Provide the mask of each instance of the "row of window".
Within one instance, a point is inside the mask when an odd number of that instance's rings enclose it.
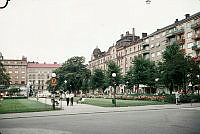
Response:
[[[43,73],[42,75],[38,74],[38,75],[33,74],[31,75],[30,73],[29,78],[30,79],[36,79],[37,76],[37,79],[49,79],[50,78],[50,74],[44,75]]]
[[[18,71],[8,71],[9,74],[15,73],[16,74],[20,73],[25,74],[25,71],[20,71],[22,72]]]
[[[19,78],[24,79],[25,79],[25,76],[10,76],[11,79],[14,79],[12,78],[17,79],[21,79]]]
[[[10,66],[7,68],[11,69],[14,68],[18,69],[17,68],[21,67],[23,69],[26,67],[24,66]]]
[[[12,61],[2,61],[3,64],[18,64],[18,65],[22,64],[26,64],[26,62],[22,62]]]

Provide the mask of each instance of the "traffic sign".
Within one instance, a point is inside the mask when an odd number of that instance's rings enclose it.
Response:
[[[55,78],[51,78],[51,85],[57,85],[57,79]]]

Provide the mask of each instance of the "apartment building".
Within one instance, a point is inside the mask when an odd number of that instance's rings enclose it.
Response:
[[[27,58],[23,56],[22,59],[4,59],[1,53],[1,61],[5,68],[7,73],[9,73],[10,79],[11,77],[11,87],[17,87],[22,88],[22,89],[26,87],[27,81]]]
[[[94,50],[92,54],[91,61],[89,61],[89,69],[93,72],[94,69],[99,68],[105,70],[108,68],[106,63],[111,60],[115,61],[120,67],[123,75],[126,71],[130,68],[132,59],[134,56],[138,56],[142,51],[142,43],[139,37],[140,36],[135,36],[135,30],[133,27],[131,35],[128,30],[125,35],[121,34],[121,38],[116,42],[116,44],[110,47],[109,48],[107,52],[101,52],[101,51],[97,46]]]
[[[158,62],[162,60],[162,52],[165,51],[167,45],[169,45],[175,41],[179,42],[181,46],[181,51],[185,52],[187,55],[192,56],[195,61],[200,63],[200,12],[190,16],[190,14],[186,14],[184,19],[181,20],[175,19],[174,23],[163,28],[157,30],[151,34],[147,36],[147,33],[142,33],[142,37],[141,40],[139,36],[135,36],[135,32],[134,27],[132,34],[129,34],[129,32],[126,32],[125,36],[122,34],[120,39],[116,42],[116,44],[110,47],[107,52],[101,52],[100,48],[95,48],[92,54],[91,61],[89,61],[89,68],[92,72],[95,68],[100,68],[107,71],[107,67],[106,62],[110,60],[114,61],[120,66],[122,74],[124,74],[127,72],[131,65],[131,63],[135,56],[141,55],[145,58],[149,59],[152,61]]]
[[[36,90],[40,93],[42,93],[46,90],[48,85],[47,86],[47,81],[50,80],[52,72],[58,68],[62,66],[61,65],[56,63],[55,61],[54,64],[41,63],[35,62],[29,62],[27,68],[27,81],[32,85],[32,89],[35,90]]]

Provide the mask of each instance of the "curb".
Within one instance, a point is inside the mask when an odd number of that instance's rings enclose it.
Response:
[[[27,118],[42,117],[56,116],[71,115],[78,115],[91,114],[95,114],[110,113],[119,113],[126,112],[137,111],[135,112],[140,111],[152,111],[156,110],[154,111],[161,110],[174,109],[189,108],[195,108],[200,107],[200,106],[195,106],[197,107],[179,107],[171,108],[173,107],[169,108],[156,108],[146,109],[126,110],[117,110],[105,111],[89,112],[73,113],[56,114],[42,115],[25,116],[7,117],[4,117],[0,118],[0,120],[11,119]]]

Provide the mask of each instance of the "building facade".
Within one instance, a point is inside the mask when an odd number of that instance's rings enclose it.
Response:
[[[9,73],[9,75],[11,79],[11,81],[10,86],[13,87],[25,88],[27,83],[27,58],[23,56],[21,60],[13,59],[3,59],[3,56],[1,56],[1,61],[5,68],[7,73]]]
[[[56,63],[56,61],[54,64],[50,64],[34,62],[29,62],[27,68],[27,81],[32,85],[32,89],[35,91],[38,91],[40,93],[44,93],[42,92],[46,90],[48,85],[47,86],[47,81],[50,80],[52,72],[56,69],[60,67],[61,67],[61,65]]]
[[[147,36],[147,33],[142,33],[142,37],[140,38],[139,36],[135,36],[135,32],[134,27],[132,34],[129,34],[129,32],[126,32],[125,36],[122,34],[120,39],[116,42],[116,44],[110,47],[107,52],[101,52],[100,48],[95,48],[92,54],[91,61],[89,61],[89,68],[92,72],[96,68],[100,68],[107,71],[107,67],[106,62],[110,60],[112,60],[116,62],[119,66],[123,75],[128,71],[131,65],[131,63],[135,56],[141,55],[145,58],[149,59],[152,61],[158,62],[162,60],[162,52],[165,51],[167,45],[169,45],[175,41],[179,42],[181,46],[181,51],[183,51],[188,55],[192,57],[196,62],[200,62],[200,12],[199,12],[193,15],[186,14],[184,19],[180,20],[180,22],[177,18],[174,23],[170,25],[163,28],[157,30],[151,34]]]

